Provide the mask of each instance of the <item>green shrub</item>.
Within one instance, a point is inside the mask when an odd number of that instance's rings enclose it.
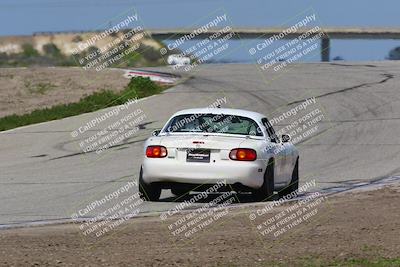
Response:
[[[27,57],[31,57],[38,56],[39,54],[37,50],[31,45],[33,44],[26,43],[22,45],[22,54]]]
[[[48,43],[43,46],[43,50],[45,54],[46,55],[52,57],[59,58],[57,57],[62,57],[62,54],[59,48],[53,43]]]
[[[91,112],[111,106],[123,104],[129,100],[135,98],[141,98],[155,94],[160,93],[164,88],[153,82],[149,78],[137,77],[133,77],[123,91],[117,93],[110,90],[105,90],[91,94],[80,99],[78,102],[74,103],[57,105],[52,107],[35,110],[28,114],[22,115],[12,115],[0,118],[0,131],[6,130],[26,125],[60,119],[85,113]]]

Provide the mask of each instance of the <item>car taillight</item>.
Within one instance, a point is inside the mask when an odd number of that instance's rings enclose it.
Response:
[[[167,149],[163,146],[148,146],[146,149],[146,156],[150,158],[162,158],[167,156]]]
[[[233,160],[242,161],[253,161],[257,159],[257,154],[255,150],[246,148],[237,148],[230,151],[229,158]]]

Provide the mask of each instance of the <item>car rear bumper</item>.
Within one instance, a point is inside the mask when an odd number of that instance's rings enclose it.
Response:
[[[145,158],[143,164],[143,178],[144,182],[148,183],[163,182],[164,184],[169,182],[174,183],[199,184],[214,184],[220,181],[222,181],[228,185],[242,185],[246,187],[256,189],[261,187],[263,183],[265,168],[266,170],[265,161],[261,160],[243,162],[228,160],[223,160],[216,162],[205,163],[191,162],[179,162],[173,159],[163,158]]]

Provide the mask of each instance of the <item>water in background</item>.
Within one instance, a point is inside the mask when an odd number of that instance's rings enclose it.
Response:
[[[390,51],[396,47],[400,46],[400,40],[339,40],[331,39],[330,44],[330,60],[332,61],[336,60],[353,61],[375,61],[387,59]],[[261,41],[258,39],[247,39],[243,40],[230,40],[227,52],[215,57],[208,63],[253,63],[254,59],[249,55],[248,48],[250,45]],[[317,62],[321,61],[320,50],[320,45],[315,53],[311,56],[301,58],[299,62]],[[181,48],[186,49],[196,44],[197,41],[187,41]],[[173,42],[173,40],[167,40],[166,44]],[[287,41],[279,41],[282,45]]]

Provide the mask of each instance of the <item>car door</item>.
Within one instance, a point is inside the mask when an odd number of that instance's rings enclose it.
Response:
[[[287,177],[287,181],[288,183],[291,181],[294,167],[295,165],[298,154],[298,153],[294,145],[290,141],[285,143],[284,144],[285,148],[286,160],[286,165],[285,176]]]
[[[295,151],[294,146],[291,142],[287,141],[288,142],[282,142],[284,154],[285,154],[285,161],[284,174],[286,183],[290,183],[292,176],[293,169],[294,165],[294,155]]]
[[[287,167],[288,161],[287,163],[286,155],[288,151],[284,143],[281,142],[274,129],[270,123],[267,118],[263,118],[262,121],[263,125],[265,128],[268,135],[270,150],[275,154],[274,159],[275,159],[274,174],[274,182],[276,186],[286,185],[287,181]]]

